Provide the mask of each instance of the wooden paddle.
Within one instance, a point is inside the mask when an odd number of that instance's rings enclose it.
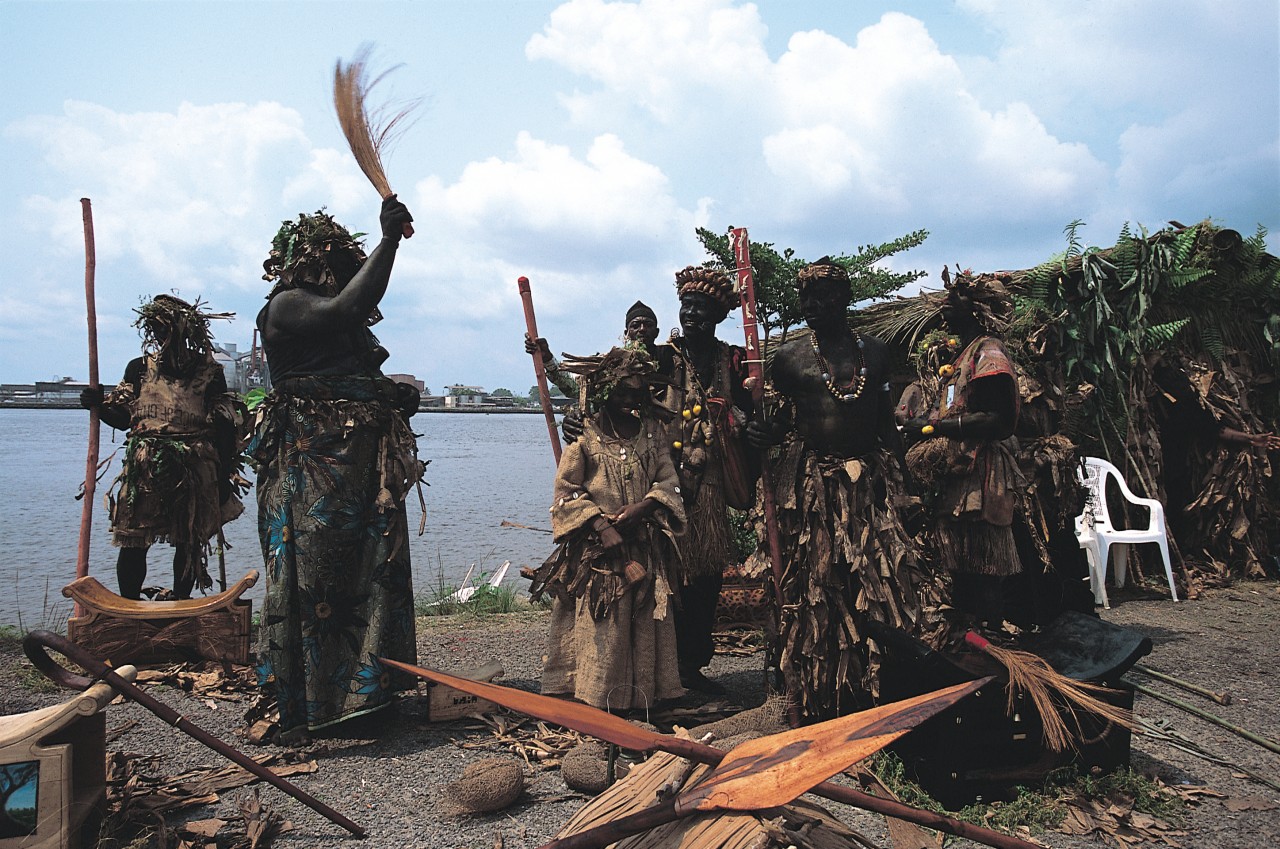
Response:
[[[765,810],[787,804],[820,783],[885,747],[930,717],[952,705],[977,688],[970,682],[836,719],[744,742],[730,750],[716,768],[695,786],[664,803],[545,844],[543,849],[599,849],[620,839],[700,812]]]
[[[698,742],[650,731],[609,713],[584,704],[484,682],[462,678],[438,671],[381,658],[384,664],[400,670],[500,704],[507,708],[593,736],[632,751],[643,752],[663,751],[701,763],[715,765],[725,759],[725,752]],[[811,788],[812,792],[833,800],[972,840],[999,849],[1035,849],[1035,844],[932,812],[914,808],[896,801],[870,795],[849,787],[824,781]],[[975,691],[992,679],[984,678],[961,686]],[[801,735],[808,729],[796,729]]]

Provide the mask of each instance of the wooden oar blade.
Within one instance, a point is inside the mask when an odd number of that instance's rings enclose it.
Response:
[[[582,703],[555,698],[486,682],[470,680],[432,669],[415,666],[386,658],[379,658],[383,664],[410,674],[489,700],[515,711],[590,735],[630,750],[648,752],[658,748],[669,749],[669,744],[682,742],[675,738],[649,731],[614,715]]]
[[[884,747],[933,716],[951,706],[992,680],[987,677],[833,720],[745,742],[731,750],[710,776],[677,798],[677,809],[682,815],[697,810],[754,810],[786,804],[824,781]]]

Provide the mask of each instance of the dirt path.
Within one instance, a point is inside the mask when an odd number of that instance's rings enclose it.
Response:
[[[492,753],[458,745],[493,740],[493,734],[457,723],[440,725],[426,722],[419,704],[409,700],[398,713],[352,736],[325,740],[318,771],[291,780],[368,828],[367,849],[490,847],[517,849],[540,846],[586,799],[567,790],[556,770],[529,769],[526,796],[515,806],[494,816],[458,818],[442,804],[442,790],[470,762]],[[1232,695],[1232,703],[1224,707],[1131,674],[1131,678],[1176,696],[1263,736],[1280,737],[1275,717],[1280,698],[1280,584],[1243,583],[1231,589],[1210,591],[1198,600],[1174,604],[1165,597],[1120,595],[1104,618],[1150,635],[1156,647],[1145,664]],[[1280,782],[1280,756],[1174,707],[1139,694],[1136,710],[1142,718],[1168,726],[1231,764],[1210,763],[1150,737],[1134,737],[1134,768],[1161,776],[1167,783],[1205,785],[1225,798],[1206,798],[1190,812],[1178,845],[1203,849],[1242,849],[1280,845],[1280,793],[1243,776],[1241,767]],[[496,658],[505,664],[504,684],[536,688],[546,628],[545,613],[528,613],[468,620],[422,620],[419,635],[421,663],[445,669],[463,669]],[[145,767],[149,774],[168,775],[199,766],[221,766],[219,757],[131,703],[109,708],[108,729],[130,726],[108,748],[155,756]],[[285,849],[351,845],[340,829],[269,787],[262,799],[293,822],[295,828],[272,844]],[[248,752],[253,749],[234,735],[242,721],[243,704],[197,700],[165,686],[151,691],[187,714],[192,721]],[[711,674],[729,687],[732,700],[749,708],[763,699],[763,658],[758,655],[716,657]],[[60,700],[61,694],[33,691],[20,683],[30,677],[14,644],[0,650],[0,675],[12,685],[0,690],[0,713],[20,712]],[[838,815],[880,845],[889,846],[882,818],[843,808]],[[218,807],[189,810],[183,820],[232,815],[243,790],[226,791]],[[1053,849],[1083,849],[1100,845],[1095,840],[1050,832],[1038,838]]]

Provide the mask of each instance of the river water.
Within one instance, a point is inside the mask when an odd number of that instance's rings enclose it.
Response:
[[[415,534],[421,515],[415,492],[407,505],[415,591],[421,599],[443,584],[458,585],[472,563],[476,574],[493,571],[506,559],[513,563],[505,583],[524,590],[528,583],[517,576],[520,566],[539,564],[551,550],[550,534],[501,527],[502,520],[543,528],[549,527],[548,507],[555,468],[544,418],[539,415],[505,414],[420,414],[413,418],[421,458],[429,460],[423,490],[427,506],[426,534]],[[82,503],[74,498],[84,477],[88,415],[80,410],[0,410],[0,623],[32,628],[57,625],[68,617],[71,603],[61,595],[61,588],[74,578]],[[102,427],[101,459],[121,449],[98,484],[88,572],[114,591],[116,550],[111,544],[103,495],[119,470],[124,435]],[[246,513],[224,528],[231,549],[226,552],[227,580],[232,584],[252,568],[263,569],[256,527],[256,501],[252,490],[245,498]],[[149,552],[147,586],[170,586],[172,548],[160,543]],[[262,580],[245,597],[262,598]],[[209,564],[217,586],[216,556]]]

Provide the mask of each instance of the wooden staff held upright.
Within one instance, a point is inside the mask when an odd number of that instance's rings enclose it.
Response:
[[[89,410],[90,420],[85,477],[83,485],[83,499],[77,562],[77,579],[88,575],[88,560],[92,527],[93,502],[95,498],[97,469],[99,461],[100,416],[96,406]],[[99,379],[95,289],[96,253],[90,198],[81,198],[85,247],[85,287],[87,314],[89,371],[88,382],[91,387],[99,387]],[[77,602],[77,616],[82,612]]]
[[[749,254],[749,241],[746,228],[733,228],[730,233],[737,274],[737,287],[741,303],[747,357],[745,361],[749,375],[747,382],[757,409],[762,411],[764,390],[763,355],[759,336],[754,281]],[[771,564],[771,574],[779,620],[783,606],[781,550],[776,517],[775,495],[770,467],[764,462],[761,469],[764,514],[767,542]]]
[[[759,324],[754,286],[754,279],[749,257],[749,240],[746,228],[731,228],[730,235],[737,276],[737,285],[742,311],[748,373],[746,384],[752,395],[757,410],[763,415],[764,375],[764,360],[758,328]],[[770,561],[770,569],[776,608],[774,626],[776,634],[781,635],[782,612],[784,607],[782,555],[776,514],[775,493],[767,456],[762,458],[760,475],[766,540]],[[790,726],[795,727],[801,722],[798,708],[789,697],[788,718]]]
[[[560,438],[554,417],[541,351],[536,347],[532,356],[541,404],[546,420],[555,460],[558,467],[562,451]],[[518,287],[522,300],[528,333],[531,339],[538,340],[538,335],[529,279],[522,275],[518,280]]]

